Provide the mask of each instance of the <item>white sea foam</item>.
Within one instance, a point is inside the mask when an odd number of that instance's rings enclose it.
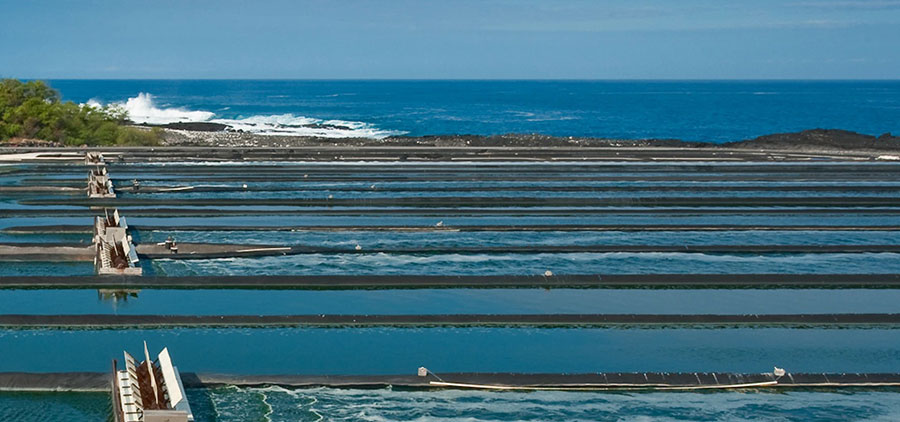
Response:
[[[838,419],[847,414],[861,415],[863,419],[883,421],[897,420],[897,395],[890,392],[855,392],[851,394],[827,392],[733,392],[716,394],[687,392],[661,392],[630,394],[594,392],[565,392],[557,391],[519,392],[467,391],[455,390],[395,391],[389,388],[371,390],[320,388],[287,391],[253,388],[240,390],[238,394],[226,389],[209,390],[212,404],[222,403],[233,413],[215,420],[257,420],[266,409],[253,400],[260,390],[270,394],[274,409],[272,420],[393,421],[421,421],[484,422],[516,420],[527,421],[559,420],[576,421],[614,420],[629,421],[670,421],[685,420],[685,414],[696,420],[725,421],[758,419],[762,416],[790,415],[797,419]]]
[[[309,136],[331,138],[373,138],[378,139],[406,133],[402,132],[381,130],[365,122],[320,119],[292,114],[268,115],[256,115],[243,118],[228,119],[219,117],[214,112],[173,107],[160,107],[154,101],[153,95],[146,93],[140,93],[135,97],[130,98],[123,102],[112,103],[108,106],[120,108],[127,113],[129,119],[137,123],[158,124],[193,122],[207,122],[227,125],[232,130],[264,135]],[[96,107],[104,105],[93,99],[86,104]]]
[[[160,124],[179,122],[199,122],[208,121],[214,117],[214,113],[206,111],[191,111],[181,108],[160,108],[155,105],[151,94],[145,93],[139,93],[138,96],[130,98],[123,103],[114,103],[109,105],[115,107],[120,108],[126,112],[131,120],[137,123]],[[90,100],[87,104],[95,107],[99,107],[103,105],[95,100]]]

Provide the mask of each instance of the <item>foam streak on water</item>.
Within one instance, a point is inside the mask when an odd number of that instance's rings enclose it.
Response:
[[[900,260],[897,253],[863,253],[775,254],[769,255],[737,254],[667,253],[564,253],[506,254],[461,254],[453,253],[425,255],[375,253],[371,254],[318,254],[198,260],[181,260],[159,259],[144,263],[147,273],[170,276],[187,276],[211,274],[240,275],[501,275],[536,275],[548,270],[558,274],[653,274],[664,268],[667,273],[689,274],[694,273],[728,274],[751,273],[819,274],[878,273],[883,274],[900,272]]]
[[[743,391],[724,393],[662,393],[542,392],[425,391],[363,390],[319,388],[312,389],[256,388],[230,388],[190,391],[192,403],[208,396],[213,402],[226,401],[233,404],[231,410],[240,412],[243,417],[235,418],[228,414],[213,418],[197,413],[198,421],[253,421],[257,420],[286,421],[545,421],[739,421],[762,420],[789,421],[851,421],[855,420],[878,421],[896,420],[900,415],[900,395],[892,392],[856,392],[851,394],[832,392],[773,392]],[[260,396],[271,406],[271,411],[260,407]]]
[[[364,390],[320,388],[308,389],[287,389],[279,387],[253,388],[224,387],[213,389],[187,389],[196,422],[267,421],[450,421],[454,422],[497,421],[766,421],[896,421],[900,416],[900,394],[894,391],[857,391],[853,392],[817,391],[770,391],[614,393],[594,392],[494,392],[445,390],[425,391],[395,391],[391,389]],[[4,393],[0,394],[0,420],[60,422],[102,421],[108,417],[109,395],[104,393]]]
[[[143,92],[122,102],[114,102],[106,105],[124,110],[130,119],[136,123],[161,124],[188,122],[207,122],[225,124],[233,130],[265,135],[310,136],[333,138],[374,138],[378,139],[403,132],[395,132],[380,130],[369,124],[362,122],[338,120],[325,120],[291,114],[265,115],[257,115],[235,118],[220,118],[215,112],[200,110],[189,110],[185,108],[160,106],[155,103],[152,94]],[[99,101],[91,100],[86,104],[97,107],[104,106]]]

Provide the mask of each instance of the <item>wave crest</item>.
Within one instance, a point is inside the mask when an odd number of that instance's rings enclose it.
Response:
[[[172,123],[201,122],[219,123],[228,126],[228,130],[265,135],[300,136],[335,138],[368,138],[381,139],[389,136],[402,134],[406,132],[381,130],[368,123],[355,121],[325,120],[291,114],[269,115],[256,115],[244,118],[229,119],[217,117],[216,113],[202,110],[196,111],[175,107],[161,108],[155,104],[153,95],[148,93],[140,93],[135,97],[129,98],[125,101],[108,104],[110,106],[119,108],[126,112],[129,119],[136,123],[143,124],[163,125]],[[90,100],[87,104],[96,107],[104,106],[96,100]]]

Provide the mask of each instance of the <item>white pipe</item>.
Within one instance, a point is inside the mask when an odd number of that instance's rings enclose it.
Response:
[[[747,388],[770,387],[778,385],[778,381],[769,381],[750,383],[737,384],[717,385],[678,386],[663,384],[647,384],[643,385],[637,384],[572,384],[564,386],[554,387],[493,385],[474,384],[437,381],[430,381],[429,385],[445,387],[449,387],[498,390],[577,390],[594,389],[598,390],[617,389],[627,389],[650,388],[662,390],[687,390],[710,389],[728,389]]]

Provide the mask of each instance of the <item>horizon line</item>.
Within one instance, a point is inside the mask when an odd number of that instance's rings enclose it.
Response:
[[[900,82],[900,78],[889,79],[885,78],[105,78],[29,77],[25,78],[5,76],[1,79],[72,81],[332,81],[336,82],[345,81],[361,81],[384,82],[398,81],[419,82],[442,81],[479,82],[503,81],[514,82],[563,82],[567,81],[572,82]]]

